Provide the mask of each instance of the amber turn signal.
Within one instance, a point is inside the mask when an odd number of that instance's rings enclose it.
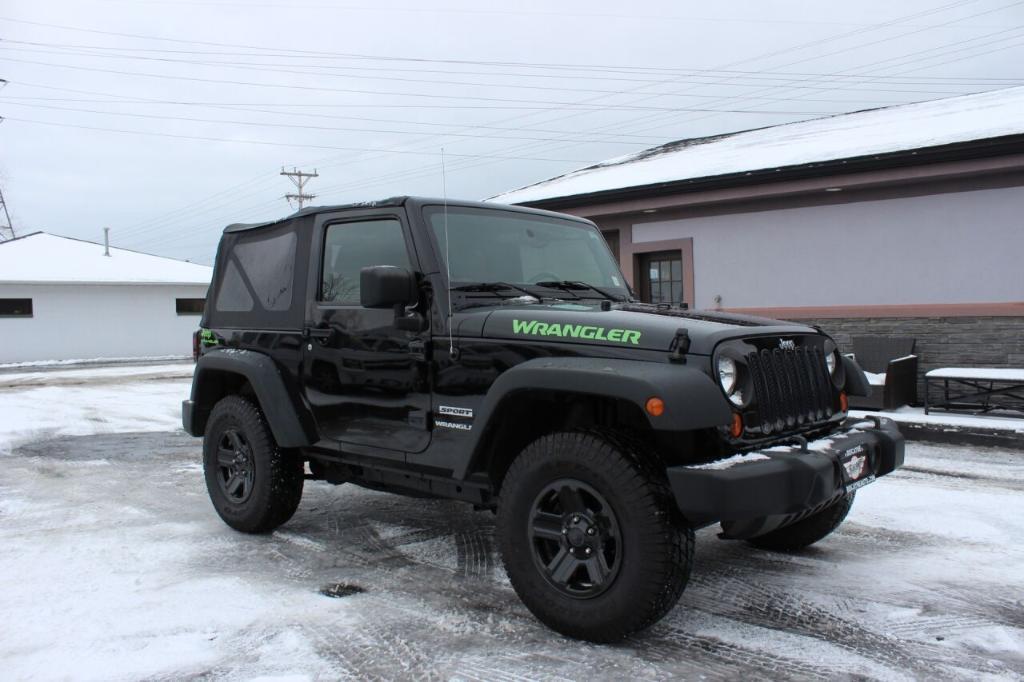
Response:
[[[840,410],[842,412],[848,412],[848,399],[847,395],[844,391],[839,394]]]
[[[656,417],[661,416],[664,412],[665,405],[662,399],[658,397],[651,397],[646,401],[645,408],[649,414]]]
[[[732,422],[730,429],[730,435],[734,438],[739,438],[743,432],[743,421],[742,416],[738,413],[733,413]]]

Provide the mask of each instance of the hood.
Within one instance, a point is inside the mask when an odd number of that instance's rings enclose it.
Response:
[[[687,330],[691,343],[690,353],[709,355],[717,344],[726,339],[751,336],[817,334],[818,330],[802,325],[764,318],[707,311],[692,311],[638,303],[613,304],[608,311],[589,301],[585,304],[573,303],[559,303],[477,308],[457,314],[458,335],[551,343],[595,345],[662,351],[668,352],[679,329]]]

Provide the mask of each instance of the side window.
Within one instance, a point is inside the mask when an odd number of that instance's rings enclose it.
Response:
[[[397,219],[378,219],[329,225],[326,232],[323,256],[322,278],[320,288],[320,300],[336,304],[349,305],[358,305],[360,301],[360,270],[364,267],[379,265],[390,265],[412,269],[400,223]]]
[[[244,235],[235,243],[226,265],[215,304],[217,310],[223,312],[252,312],[257,303],[262,312],[283,313],[289,311],[292,301],[297,241],[295,233],[290,231],[282,234],[268,236],[258,233],[252,236]]]

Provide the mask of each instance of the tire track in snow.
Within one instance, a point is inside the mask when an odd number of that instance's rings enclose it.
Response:
[[[944,678],[963,664],[962,652],[953,652],[927,643],[902,640],[892,634],[879,632],[850,618],[839,615],[842,611],[839,604],[827,597],[816,602],[797,594],[772,587],[753,576],[745,576],[729,567],[712,573],[698,576],[681,600],[684,606],[730,618],[746,623],[828,642],[861,657],[882,663],[895,673],[903,672],[918,678]],[[981,671],[996,674],[1006,671],[984,660],[971,661]]]

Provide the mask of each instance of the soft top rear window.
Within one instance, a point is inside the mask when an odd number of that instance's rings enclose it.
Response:
[[[225,234],[219,251],[215,280],[215,294],[211,297],[212,303],[207,309],[209,318],[203,323],[209,326],[277,329],[301,326],[304,315],[306,261],[308,257],[309,242],[308,229],[299,229],[304,224],[300,219],[269,228],[262,228]]]

